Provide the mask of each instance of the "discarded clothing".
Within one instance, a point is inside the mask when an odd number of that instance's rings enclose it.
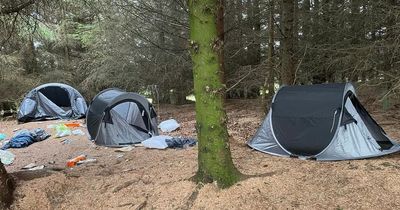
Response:
[[[171,139],[166,139],[165,141],[167,144],[169,149],[170,148],[183,148],[192,147],[196,145],[197,141],[197,140],[193,138],[179,137],[174,137]]]
[[[31,134],[33,137],[35,142],[41,141],[46,139],[52,135],[49,134],[44,130],[40,128],[37,128],[32,131],[31,130]]]
[[[31,131],[26,130],[22,130],[15,135],[10,140],[10,141],[3,145],[2,150],[4,150],[10,148],[21,148],[26,147],[35,142],[41,141],[46,139],[51,136],[50,135],[46,133],[47,132],[40,128],[38,128]]]
[[[158,127],[160,128],[162,132],[171,132],[179,128],[180,126],[178,122],[174,119],[168,119],[170,120],[166,120],[160,123]]]

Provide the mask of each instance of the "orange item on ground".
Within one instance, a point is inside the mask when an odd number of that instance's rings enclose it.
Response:
[[[71,122],[69,123],[64,123],[64,125],[70,128],[80,127],[80,123],[76,122]]]
[[[86,155],[80,155],[72,159],[67,162],[67,167],[72,167],[76,166],[78,162],[86,159]]]

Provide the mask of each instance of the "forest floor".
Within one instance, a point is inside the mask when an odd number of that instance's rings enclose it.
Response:
[[[400,153],[378,158],[364,160],[325,162],[276,157],[252,150],[246,144],[258,128],[263,117],[262,105],[256,100],[236,100],[227,102],[231,148],[234,163],[243,174],[257,175],[242,181],[227,189],[219,189],[214,183],[198,186],[190,180],[197,170],[197,148],[154,150],[136,147],[130,152],[118,153],[112,148],[97,146],[91,143],[86,136],[71,136],[59,139],[53,137],[21,149],[10,149],[16,156],[14,163],[6,168],[16,180],[15,199],[11,209],[194,209],[400,209]],[[182,128],[169,134],[175,136],[196,137],[194,104],[178,106],[163,105],[158,112],[161,120],[173,118],[180,122]],[[373,108],[369,108],[372,114],[392,138],[400,140],[400,109],[392,110],[384,113]],[[14,128],[43,128],[53,135],[53,130],[45,128],[50,124],[54,124],[59,121],[36,122],[18,125],[14,120],[0,123],[0,131],[11,137]],[[96,158],[98,162],[79,165],[71,169],[65,166],[67,160],[81,154],[85,154],[90,158]],[[31,171],[22,171],[21,167],[33,162],[39,165],[46,165],[45,170]],[[62,144],[61,139],[71,139],[71,144]]]

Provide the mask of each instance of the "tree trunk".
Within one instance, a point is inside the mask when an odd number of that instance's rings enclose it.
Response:
[[[267,91],[268,89],[268,91],[267,99],[271,99],[274,94],[274,79],[275,75],[274,66],[274,62],[273,58],[274,54],[274,9],[275,5],[274,0],[270,0],[268,27],[268,60],[267,79],[265,80],[265,84],[264,86]]]
[[[287,85],[292,85],[295,80],[295,67],[296,69],[294,56],[295,46],[295,41],[294,16],[294,8],[297,2],[293,0],[282,0],[282,22],[283,28],[282,51],[282,73],[281,71],[282,84]]]
[[[8,175],[6,170],[3,164],[0,161],[0,209],[5,209],[11,204],[12,200],[12,196],[14,187],[14,183],[10,176]]]
[[[223,0],[189,0],[190,22],[190,34],[191,54],[193,63],[194,85],[194,91],[196,99],[196,125],[199,142],[198,155],[198,171],[196,176],[197,182],[211,182],[216,181],[219,187],[227,187],[237,182],[240,178],[240,174],[232,162],[226,123],[227,119],[224,109],[224,104],[225,86],[223,83],[223,16]]]

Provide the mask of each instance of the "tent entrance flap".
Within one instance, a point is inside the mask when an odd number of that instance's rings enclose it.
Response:
[[[48,99],[58,106],[61,107],[71,107],[71,103],[69,93],[64,89],[60,87],[54,86],[51,86],[40,89],[39,92],[42,93]]]
[[[311,156],[316,155],[323,151],[329,144],[334,135],[339,122],[340,111],[342,99],[343,88],[338,88],[334,86],[327,88],[325,86],[317,85],[312,87],[305,87],[299,86],[287,88],[283,88],[276,94],[272,111],[272,124],[273,131],[280,145],[293,155],[302,156]]]
[[[372,117],[353,94],[352,93],[349,97],[353,105],[357,111],[361,118],[365,124],[368,130],[376,141],[380,145],[382,150],[386,150],[391,148],[394,145],[386,135],[385,131],[382,129]]]
[[[114,88],[110,88],[102,91],[94,97],[89,108],[87,116],[87,128],[92,140],[98,145],[111,146],[119,146],[129,144],[138,143],[154,135],[158,135],[156,113],[152,114],[152,106],[146,98],[138,94],[124,91]]]
[[[105,110],[105,116],[104,120],[107,121],[112,122],[112,118],[110,118],[110,111],[113,110],[118,114],[129,124],[138,127],[143,130],[147,132],[151,129],[150,126],[149,116],[147,112],[145,110],[144,106],[137,101],[129,99],[127,99],[119,102],[111,106]]]
[[[390,154],[400,151],[400,144],[390,139],[384,131],[370,115],[357,99],[354,87],[349,83],[344,84],[328,84],[293,86],[285,86],[278,90],[273,99],[271,108],[267,117],[271,119],[270,122],[266,119],[252,139],[248,140],[248,145],[252,148],[265,153],[284,157],[293,156],[309,159],[314,159],[324,161],[358,159],[374,157]]]
[[[151,137],[148,133],[140,131],[136,129],[128,123],[115,110],[111,110],[110,113],[112,119],[112,123],[106,122],[104,121],[101,125],[100,132],[97,141],[102,143],[102,145],[109,146],[119,146],[139,143],[144,140]]]

